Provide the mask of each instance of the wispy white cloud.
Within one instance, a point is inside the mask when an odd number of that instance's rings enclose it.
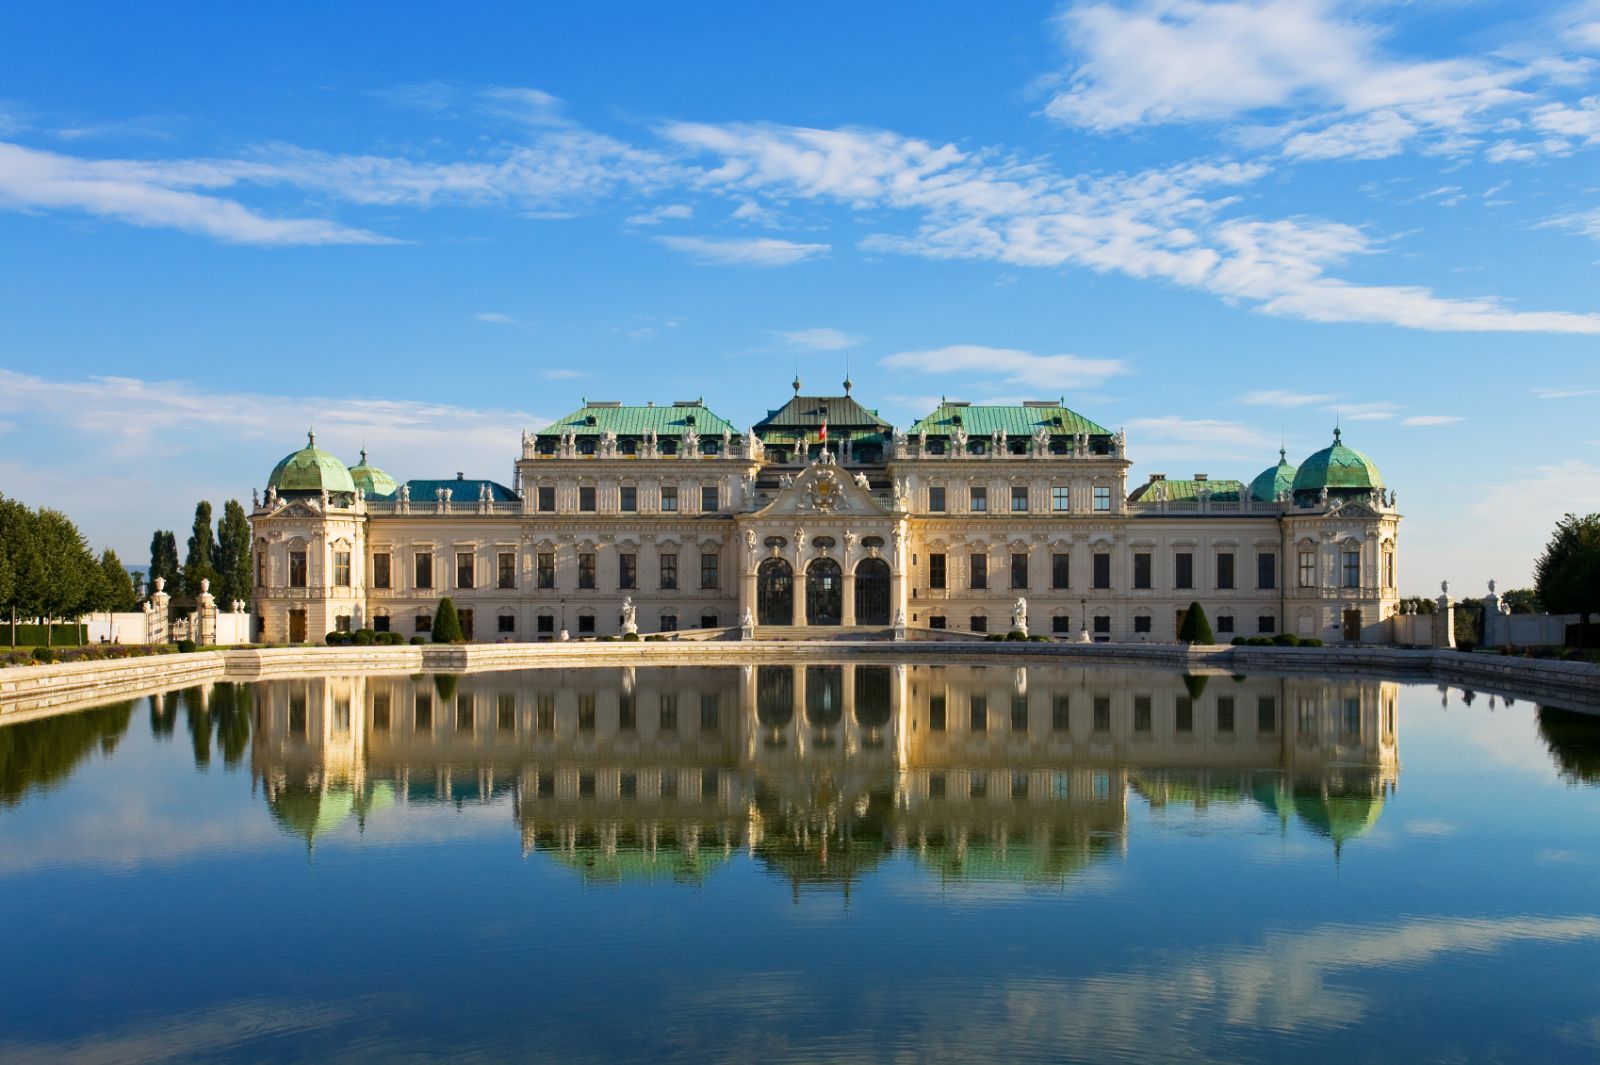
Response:
[[[569,369],[550,369],[543,372],[542,376],[551,380],[566,380],[582,378],[585,375],[580,371]]]
[[[1290,408],[1330,403],[1337,397],[1331,394],[1318,394],[1302,393],[1280,390],[1251,391],[1241,397],[1240,402],[1254,406],[1286,407]]]
[[[936,349],[895,353],[879,360],[884,367],[924,374],[974,374],[986,386],[998,383],[1050,390],[1062,390],[1097,385],[1112,377],[1128,372],[1126,364],[1119,360],[1086,358],[1070,354],[1040,355],[1020,350],[974,345],[954,345]]]
[[[766,268],[796,264],[826,254],[832,247],[825,243],[800,243],[774,238],[721,238],[690,236],[663,236],[655,239],[665,246],[706,264]]]
[[[520,320],[510,315],[498,312],[481,312],[473,315],[474,320],[490,324],[513,326],[522,324]]]
[[[835,328],[821,327],[789,331],[773,330],[772,334],[780,339],[787,346],[798,350],[819,352],[824,351],[836,351],[858,346],[862,341],[861,337],[853,336]]]
[[[1463,416],[1437,415],[1413,415],[1402,419],[1401,424],[1408,427],[1441,427],[1455,424],[1464,420]]]
[[[685,204],[662,205],[626,218],[626,224],[633,226],[643,226],[656,225],[668,220],[686,220],[693,217],[693,208]]]
[[[1600,389],[1586,388],[1562,387],[1564,388],[1533,388],[1530,393],[1537,399],[1544,400],[1555,400],[1600,395]]]
[[[1390,401],[1378,401],[1362,403],[1342,403],[1324,408],[1342,421],[1382,421],[1397,418],[1401,405]]]

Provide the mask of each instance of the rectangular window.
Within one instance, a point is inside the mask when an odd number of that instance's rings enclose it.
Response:
[[[473,557],[471,551],[457,551],[456,556],[456,588],[472,588],[472,581]]]
[[[308,586],[308,553],[303,550],[289,552],[289,587],[304,588]]]
[[[255,587],[265,587],[266,583],[266,563],[267,561],[265,551],[258,549],[255,553]]]
[[[1108,615],[1096,615],[1093,620],[1093,630],[1096,635],[1108,635],[1111,631],[1111,617]]]
[[[1107,512],[1111,510],[1110,486],[1098,485],[1093,487],[1093,509],[1097,512]]]
[[[1392,550],[1384,551],[1383,559],[1384,563],[1384,583],[1386,588],[1396,588],[1396,572],[1395,568],[1396,560],[1395,554]]]
[[[661,511],[666,512],[677,512],[679,508],[678,493],[678,487],[674,485],[662,485],[661,490]]]
[[[1257,583],[1258,589],[1269,590],[1276,588],[1276,581],[1277,565],[1275,552],[1258,552],[1257,559]]]
[[[1193,699],[1188,696],[1178,696],[1176,700],[1175,715],[1175,731],[1180,732],[1193,732]]]
[[[700,616],[699,627],[703,629],[711,629],[719,627],[719,617],[715,614],[704,614]]]
[[[1299,551],[1298,556],[1298,586],[1302,588],[1310,588],[1315,586],[1316,580],[1315,553],[1311,551]]]
[[[700,731],[705,732],[714,732],[719,728],[720,712],[719,696],[716,692],[701,693],[700,722]]]
[[[716,513],[720,508],[720,498],[719,487],[715,485],[706,485],[701,487],[700,498],[700,509],[702,513]]]
[[[1111,697],[1107,694],[1097,694],[1092,697],[1092,729],[1096,732],[1108,732],[1111,727]]]
[[[928,490],[929,494],[929,512],[940,513],[946,512],[946,490],[944,486],[930,486]]]
[[[678,586],[678,557],[676,553],[666,553],[659,556],[660,576],[660,589],[665,590],[676,590]]]
[[[928,620],[930,629],[943,630],[947,627],[945,617],[941,615],[931,615]]]
[[[1235,554],[1230,551],[1227,552],[1218,552],[1216,558],[1216,588],[1224,590],[1234,589],[1235,585]]]
[[[540,485],[536,489],[537,508],[538,512],[550,513],[556,511],[556,490],[554,486]]]
[[[425,590],[433,588],[433,556],[431,552],[419,552],[415,554],[414,565],[414,585],[416,589]]]
[[[987,556],[983,554],[971,554],[969,558],[970,572],[970,588],[976,590],[983,590],[988,588],[987,570]]]
[[[973,615],[970,619],[970,631],[981,633],[988,631],[988,621],[986,616],[982,615]]]
[[[1064,615],[1057,615],[1052,618],[1052,632],[1056,634],[1065,634],[1070,633],[1070,618]]]
[[[928,732],[944,732],[944,692],[928,692]]]
[[[1133,729],[1135,733],[1148,733],[1152,731],[1152,698],[1148,695],[1135,695],[1134,700]]]
[[[1025,486],[1011,486],[1011,510],[1015,513],[1025,513],[1029,511],[1029,489]]]
[[[1277,729],[1277,709],[1275,696],[1258,696],[1258,708],[1257,731],[1261,733],[1274,733]]]
[[[1219,634],[1231,634],[1235,632],[1235,620],[1233,616],[1228,614],[1223,614],[1218,616],[1217,620],[1216,631]]]
[[[1014,553],[1010,557],[1011,588],[1015,590],[1026,590],[1029,582],[1029,556],[1024,553]]]
[[[390,631],[390,617],[381,613],[372,618],[372,626],[375,632],[386,632]]]
[[[946,556],[942,553],[929,554],[929,589],[946,589]]]
[[[497,587],[501,589],[514,589],[516,585],[516,554],[512,552],[500,552],[497,556]]]
[[[971,486],[969,492],[969,511],[973,513],[982,513],[987,512],[987,486]]]
[[[594,589],[596,585],[596,556],[592,553],[580,553],[578,557],[578,589]]]
[[[974,733],[981,733],[986,731],[987,723],[987,699],[985,695],[973,694],[970,699],[969,710],[969,730]]]
[[[515,616],[510,614],[500,614],[497,619],[497,631],[502,634],[515,633]]]
[[[633,553],[622,553],[618,555],[619,569],[619,589],[637,589],[637,555]]]
[[[1276,620],[1274,616],[1270,615],[1263,615],[1258,617],[1258,633],[1270,635],[1276,633]]]
[[[333,583],[335,587],[350,588],[352,579],[351,552],[346,550],[335,550],[333,554]]]
[[[1053,731],[1064,732],[1070,729],[1070,703],[1069,696],[1062,694],[1052,695],[1052,709],[1051,726]]]
[[[544,614],[539,616],[536,620],[536,632],[543,634],[547,634],[555,632],[555,619],[553,615]]]
[[[1361,575],[1360,556],[1359,551],[1345,551],[1342,555],[1342,583],[1345,588],[1359,588]]]
[[[580,486],[578,490],[580,512],[596,512],[596,488],[592,486]]]
[[[373,588],[378,589],[390,589],[392,585],[392,556],[389,552],[374,553],[372,558],[373,574]]]
[[[700,586],[701,590],[715,590],[719,588],[720,582],[720,556],[716,553],[701,553]]]
[[[1065,589],[1070,588],[1070,555],[1066,553],[1054,553],[1051,557],[1052,589]]]
[[[638,508],[637,499],[637,487],[632,485],[624,485],[619,487],[619,512],[637,512]]]
[[[1139,552],[1134,554],[1133,579],[1133,588],[1138,589],[1152,589],[1152,555],[1147,552]]]
[[[1235,729],[1235,699],[1231,696],[1218,696],[1216,702],[1216,728],[1219,733],[1232,733]]]
[[[414,617],[414,631],[418,634],[426,634],[431,632],[431,615],[424,613],[420,613]]]
[[[556,585],[555,574],[555,552],[538,552],[536,556],[536,584],[539,589],[554,589]]]
[[[1134,616],[1134,633],[1150,633],[1152,630],[1152,619],[1150,615],[1146,614]]]
[[[578,630],[580,634],[593,634],[596,630],[596,618],[592,615],[580,615],[578,619]]]
[[[1064,512],[1069,512],[1071,508],[1070,499],[1070,486],[1052,486],[1052,510],[1059,513]]]
[[[663,632],[672,632],[678,630],[678,618],[676,614],[663,613],[659,619],[659,630]]]
[[[1096,589],[1109,589],[1111,585],[1111,555],[1106,552],[1096,552],[1093,557],[1093,577],[1092,586]]]
[[[1193,561],[1193,554],[1189,552],[1177,552],[1174,559],[1174,586],[1179,589],[1190,589],[1194,588]]]

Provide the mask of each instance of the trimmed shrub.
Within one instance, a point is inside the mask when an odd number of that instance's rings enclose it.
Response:
[[[189,639],[185,639],[177,642],[176,646],[179,653],[192,653],[196,651],[197,647],[195,641]]]
[[[343,634],[336,630],[325,633],[325,644],[329,646],[339,646],[343,641]]]
[[[638,642],[641,638],[637,632],[631,632],[623,634],[622,639],[625,642]]]
[[[1200,604],[1195,600],[1185,612],[1182,626],[1178,634],[1180,641],[1190,644],[1199,644],[1208,645],[1214,642],[1213,634],[1206,615]]]
[[[1030,642],[1045,643],[1050,642],[1050,637],[1042,634],[1035,634],[1028,637]]]
[[[1273,645],[1272,638],[1265,636],[1256,636],[1248,638],[1246,642],[1248,646],[1253,646],[1260,647]]]
[[[1319,638],[1306,638],[1299,641],[1299,645],[1303,647],[1324,647],[1324,642]]]
[[[453,601],[450,597],[442,597],[432,623],[432,638],[434,643],[445,643],[458,644],[466,642]]]
[[[375,637],[377,643],[392,646],[405,644],[405,639],[401,633],[391,631],[385,632],[377,633]]]
[[[985,642],[1003,642],[1006,637],[997,633],[990,633],[985,635]]]
[[[419,635],[414,635],[409,639],[409,644],[414,645],[422,645],[428,642],[426,637]]]
[[[47,664],[56,662],[57,657],[55,651],[50,647],[35,647],[32,651],[32,657],[35,662]]]
[[[1298,636],[1292,633],[1279,633],[1272,638],[1272,642],[1278,646],[1290,647],[1299,646],[1301,641]]]
[[[371,629],[363,628],[355,631],[352,635],[352,643],[356,645],[365,646],[370,646],[375,643],[377,634]]]
[[[1242,646],[1247,644],[1247,637],[1239,635],[1232,638],[1230,644],[1234,646]]]
[[[665,638],[658,634],[652,634],[644,637],[645,642],[665,642]]]

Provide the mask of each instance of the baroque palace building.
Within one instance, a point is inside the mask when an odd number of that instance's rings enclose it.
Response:
[[[362,457],[354,467],[309,443],[277,464],[254,508],[256,639],[271,642],[320,640],[326,631],[362,628],[426,635],[442,596],[453,598],[470,640],[526,640],[704,629],[783,635],[844,630],[1007,632],[1021,620],[1032,633],[1094,641],[1173,641],[1187,606],[1202,603],[1218,640],[1282,632],[1343,642],[1386,642],[1398,603],[1398,512],[1375,464],[1339,438],[1295,467],[1284,455],[1249,482],[1156,474],[1129,492],[1127,439],[1053,400],[1002,406],[947,401],[906,429],[893,427],[854,399],[848,378],[841,395],[805,395],[797,378],[792,399],[742,431],[697,400],[635,406],[595,400],[536,433],[524,433],[511,484],[464,477],[397,481]]]

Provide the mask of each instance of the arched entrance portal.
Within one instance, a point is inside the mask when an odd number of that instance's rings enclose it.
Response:
[[[827,558],[818,558],[811,563],[807,570],[806,585],[806,623],[813,626],[836,626],[842,623],[843,586],[842,571],[839,563]]]
[[[855,607],[856,625],[890,625],[890,567],[883,559],[867,558],[856,566],[855,593]]]
[[[770,558],[762,563],[758,570],[757,583],[757,624],[785,626],[794,625],[793,580],[792,568],[786,560],[779,558]]]

